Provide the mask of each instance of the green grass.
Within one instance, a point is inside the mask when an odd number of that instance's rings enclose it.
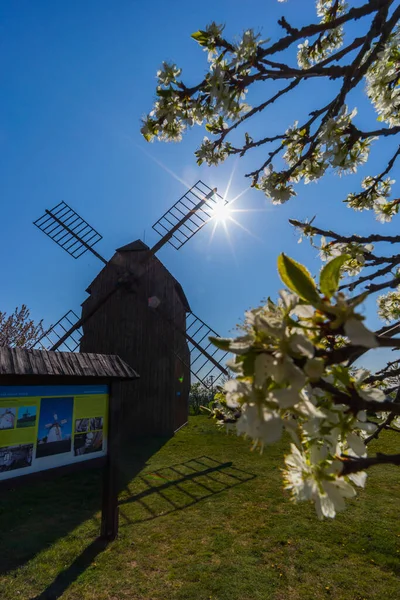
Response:
[[[399,470],[394,467],[371,471],[366,490],[348,503],[348,510],[332,521],[319,522],[311,504],[293,505],[282,488],[280,471],[285,443],[266,450],[262,456],[249,451],[249,443],[242,439],[219,432],[213,423],[202,416],[191,418],[189,425],[161,447],[150,441],[126,451],[123,465],[124,487],[120,499],[120,537],[106,547],[95,540],[99,530],[100,474],[95,471],[62,478],[9,492],[0,498],[0,600],[41,600],[59,598],[73,600],[267,600],[327,599],[348,600],[400,598],[400,536],[399,515],[400,493]],[[384,442],[375,442],[375,450],[395,452],[395,433]],[[142,471],[133,476],[144,460]]]

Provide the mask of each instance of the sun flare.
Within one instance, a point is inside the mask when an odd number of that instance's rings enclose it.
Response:
[[[211,219],[216,221],[220,223],[224,222],[228,219],[229,219],[231,211],[229,205],[224,202],[225,201],[221,201],[216,203],[213,207],[211,214]]]

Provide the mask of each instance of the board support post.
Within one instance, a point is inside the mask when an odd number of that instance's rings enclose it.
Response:
[[[120,427],[119,427],[121,415],[121,392],[119,382],[113,382],[110,386],[108,417],[108,438],[107,461],[103,471],[102,515],[101,520],[101,539],[112,541],[117,537],[119,525],[118,490],[119,481]]]

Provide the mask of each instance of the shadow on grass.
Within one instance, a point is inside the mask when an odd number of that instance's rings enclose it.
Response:
[[[5,493],[0,499],[0,530],[2,534],[1,546],[0,574],[12,570],[29,561],[35,555],[72,531],[83,522],[91,519],[99,528],[99,520],[96,515],[100,509],[101,493],[101,472],[92,471],[63,477]],[[125,447],[121,462],[120,483],[121,494],[120,507],[121,527],[152,519],[189,507],[205,499],[253,479],[255,475],[236,468],[229,462],[221,463],[210,457],[203,456],[139,475],[150,457],[167,442],[167,438],[147,438]],[[70,566],[60,572],[48,586],[31,600],[53,600],[60,597],[108,546],[106,541],[96,538],[74,559]],[[128,506],[140,514],[128,515],[123,509]]]
[[[153,472],[145,473],[136,478],[127,490],[127,494],[122,497],[119,503],[121,517],[128,525],[154,519],[191,506],[205,499],[228,490],[253,479],[257,476],[234,467],[232,462],[221,463],[208,456],[201,456],[157,470]],[[123,510],[124,505],[134,505],[133,517]]]
[[[95,516],[101,509],[102,487],[102,469],[93,469],[69,475],[61,476],[19,487],[13,488],[11,481],[9,490],[2,490],[0,497],[0,575],[17,568],[28,562],[36,555],[73,531],[84,522],[92,519],[96,528],[100,529],[100,521]],[[120,470],[120,491],[126,490],[129,483],[146,465],[149,460],[171,437],[147,437],[142,439],[137,437],[133,442],[124,443],[122,448]]]
[[[31,600],[54,600],[62,596],[62,595],[68,588],[93,562],[98,555],[106,549],[108,542],[99,538],[97,538],[78,556],[68,568],[61,572],[47,588],[43,592],[36,596],[31,598]]]

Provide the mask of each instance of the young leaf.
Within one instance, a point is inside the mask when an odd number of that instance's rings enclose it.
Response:
[[[210,336],[209,338],[208,338],[211,343],[217,347],[223,350],[228,351],[232,342],[232,339],[222,338],[218,338]]]
[[[206,45],[206,44],[208,40],[208,36],[206,32],[202,30],[200,30],[196,32],[192,34],[191,33],[191,37],[197,41],[200,45]]]
[[[344,254],[334,258],[325,265],[321,271],[319,285],[322,293],[329,299],[337,290],[339,285],[340,277],[340,270],[343,265],[347,260],[351,258],[349,254]]]
[[[158,88],[156,92],[157,95],[161,97],[167,98],[171,96],[173,92],[173,90],[171,89],[164,89]]]
[[[284,284],[301,298],[316,306],[320,304],[320,298],[314,281],[307,269],[304,266],[282,253],[278,258],[278,272]]]

